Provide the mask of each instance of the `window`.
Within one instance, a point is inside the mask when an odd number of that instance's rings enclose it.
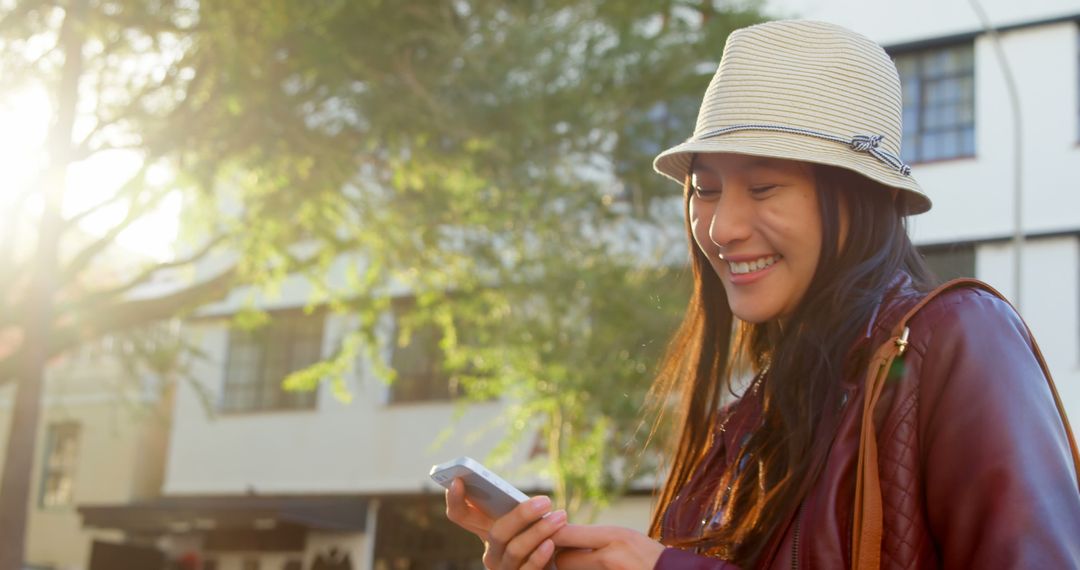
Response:
[[[943,281],[964,277],[975,277],[975,249],[973,244],[950,244],[919,248],[926,262],[937,277]]]
[[[297,311],[275,313],[268,324],[252,331],[230,329],[222,410],[228,412],[309,409],[315,408],[316,391],[287,392],[280,385],[288,374],[317,362],[320,358],[322,339],[323,318],[321,314],[307,315]]]
[[[396,379],[390,386],[390,403],[448,400],[461,396],[463,393],[459,385],[451,379],[442,366],[442,354],[440,346],[441,332],[435,324],[426,324],[413,328],[406,344],[398,345],[401,329],[403,324],[415,307],[415,301],[411,298],[396,299],[393,305],[395,325],[391,366],[396,371]]]
[[[965,44],[897,55],[896,60],[903,91],[903,130],[902,157],[905,162],[921,162],[975,156],[974,54],[973,44]]]
[[[40,506],[47,508],[69,506],[73,504],[73,487],[80,431],[78,424],[71,422],[50,424],[47,433],[39,502]]]

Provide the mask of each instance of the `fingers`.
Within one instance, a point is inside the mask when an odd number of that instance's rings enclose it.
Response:
[[[590,570],[603,567],[605,553],[600,550],[610,543],[610,538],[607,527],[601,527],[566,524],[551,537],[554,545],[562,549],[555,559],[555,566],[560,570]]]
[[[545,570],[554,553],[555,547],[553,542],[549,539],[545,539],[532,553],[526,561],[524,565],[521,566],[522,570]]]
[[[511,540],[529,526],[538,520],[552,508],[551,500],[544,496],[538,496],[522,503],[507,514],[494,521],[490,531],[491,541],[504,545],[508,544]]]
[[[567,524],[552,536],[555,545],[562,548],[589,549],[599,549],[617,540],[625,530],[619,527]]]
[[[446,492],[447,517],[452,522],[485,540],[488,535],[494,521],[487,515],[467,502],[465,496],[465,487],[462,479],[456,478]]]
[[[487,568],[518,569],[534,556],[535,552],[553,533],[566,524],[566,512],[560,511],[543,516],[550,511],[552,504],[548,497],[539,496],[522,503],[506,515],[496,520],[492,526],[488,539],[488,548],[484,558]],[[537,556],[550,559],[550,554]],[[554,552],[554,543],[550,550]]]
[[[542,557],[545,564],[554,551],[554,543],[550,540],[550,536],[566,524],[567,516],[565,511],[560,510],[551,513],[537,521],[514,537],[507,544],[504,551],[504,564],[509,564],[511,568],[517,568],[522,563],[532,559],[546,544],[550,543],[550,547]]]

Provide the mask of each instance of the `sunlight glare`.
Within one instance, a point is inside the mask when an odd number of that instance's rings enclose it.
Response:
[[[0,185],[0,213],[7,211],[24,195],[29,198],[17,219],[33,220],[41,202],[33,193],[46,164],[46,139],[53,111],[48,94],[41,86],[34,85],[4,94],[0,99],[0,170],[3,174],[3,181]],[[65,217],[74,215],[109,199],[142,165],[142,154],[133,150],[115,150],[96,153],[89,158],[69,166],[63,209]],[[174,191],[153,210],[122,232],[115,242],[122,248],[141,257],[160,261],[172,258],[182,200]],[[103,235],[125,216],[125,204],[118,203],[87,216],[79,226],[90,236]],[[166,187],[174,174],[166,166],[155,164],[148,169],[148,183],[157,187]]]
[[[8,210],[19,197],[30,192],[36,178],[43,166],[43,150],[52,111],[47,93],[39,85],[18,90],[0,98],[0,169],[4,181],[0,186],[0,210]]]
[[[131,150],[113,150],[101,152],[84,161],[71,165],[68,176],[68,185],[65,202],[65,214],[69,215],[89,209],[115,195],[142,168],[142,154]],[[138,219],[117,237],[116,244],[129,251],[159,261],[173,258],[173,246],[177,236],[181,201],[177,192],[172,192],[151,211]],[[103,235],[125,218],[128,203],[124,200],[100,209],[87,217],[81,225],[84,230],[93,235]],[[171,182],[173,174],[170,168],[160,164],[154,164],[147,167],[146,185],[163,189]]]

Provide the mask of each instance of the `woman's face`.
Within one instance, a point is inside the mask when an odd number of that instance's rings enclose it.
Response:
[[[722,282],[733,314],[740,319],[754,324],[784,318],[792,314],[805,294],[817,267],[821,251],[822,231],[814,174],[811,166],[800,162],[735,154],[714,153],[697,155],[692,173],[689,218],[695,241]]]

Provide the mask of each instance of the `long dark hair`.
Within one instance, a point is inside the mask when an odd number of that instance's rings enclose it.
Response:
[[[694,289],[684,320],[673,340],[653,388],[653,402],[679,402],[674,409],[676,430],[669,476],[660,493],[649,533],[660,539],[664,514],[678,493],[687,485],[711,444],[721,415],[721,404],[739,375],[748,369],[758,374],[769,363],[761,387],[763,406],[761,427],[753,432],[737,458],[720,473],[717,488],[724,493],[721,524],[693,536],[663,537],[668,543],[699,546],[747,569],[756,565],[772,538],[800,503],[822,468],[819,447],[828,436],[821,427],[829,402],[838,401],[841,377],[865,366],[866,354],[848,355],[850,349],[899,271],[908,273],[917,289],[930,290],[936,281],[910,241],[902,214],[904,196],[849,170],[813,164],[823,234],[820,259],[806,294],[782,328],[776,323],[748,324],[733,317],[720,279],[694,241],[687,216],[686,230],[691,252]],[[691,189],[688,175],[683,196],[688,213]],[[841,246],[841,217],[847,217],[847,234]],[[657,422],[666,421],[662,410]]]

